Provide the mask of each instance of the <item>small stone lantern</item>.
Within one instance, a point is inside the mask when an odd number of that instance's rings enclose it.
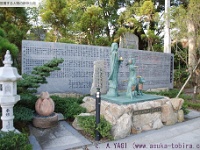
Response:
[[[11,66],[13,62],[11,58],[10,52],[11,51],[7,50],[3,61],[4,67],[0,67],[0,104],[2,108],[2,118],[1,116],[2,122],[2,128],[1,130],[5,132],[12,131],[16,130],[15,129],[13,126],[13,121],[14,117],[13,114],[13,110],[14,104],[18,102],[20,100],[20,96],[18,95],[17,94],[17,84],[16,82],[17,80],[22,78],[18,73],[17,69]]]

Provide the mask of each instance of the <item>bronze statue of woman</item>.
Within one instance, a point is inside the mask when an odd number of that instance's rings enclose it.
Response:
[[[118,55],[118,44],[116,43],[112,43],[111,47],[110,60],[110,68],[111,68],[108,80],[109,80],[109,89],[107,93],[107,95],[113,97],[117,97],[118,95],[117,86],[118,88],[118,76],[119,66],[122,61],[123,61],[121,57],[119,60]]]

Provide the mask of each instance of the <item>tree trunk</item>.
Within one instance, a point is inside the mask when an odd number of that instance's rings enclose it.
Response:
[[[188,63],[189,69],[188,67],[190,74],[192,74],[192,70],[193,70],[197,63],[197,59],[196,44],[196,40],[195,31],[195,27],[192,21],[190,21],[192,20],[188,21],[187,25],[188,33]]]
[[[147,50],[150,51],[151,49],[150,43],[150,39],[148,37],[148,45]]]
[[[197,57],[196,44],[195,27],[193,21],[189,20],[187,24],[188,34],[188,65],[189,69],[188,67],[189,72],[192,76],[193,80],[192,78],[193,83],[192,83],[194,90],[193,95],[193,99],[195,99],[197,94],[198,94],[197,89],[197,76],[194,72],[193,74],[193,70],[197,63]]]

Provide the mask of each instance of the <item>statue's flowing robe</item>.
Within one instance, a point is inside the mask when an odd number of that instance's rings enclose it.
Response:
[[[119,67],[118,52],[116,51],[112,51],[111,59],[110,63],[111,67],[111,71],[109,77],[109,87],[116,88],[117,88],[118,82],[118,75]]]

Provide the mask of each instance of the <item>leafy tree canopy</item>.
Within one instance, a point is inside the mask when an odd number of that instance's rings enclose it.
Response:
[[[19,51],[17,46],[9,42],[7,38],[6,34],[4,30],[0,28],[0,62],[1,62],[0,64],[3,65],[2,62],[4,60],[4,56],[7,50],[10,50],[11,54],[13,57],[14,58],[16,58],[18,55]]]
[[[0,27],[5,31],[8,41],[18,46],[19,49],[21,49],[21,42],[24,38],[25,39],[27,31],[29,30],[30,26],[28,18],[28,15],[25,9],[26,8],[17,7],[19,8],[5,8],[1,7],[0,10],[0,23],[1,21]]]

